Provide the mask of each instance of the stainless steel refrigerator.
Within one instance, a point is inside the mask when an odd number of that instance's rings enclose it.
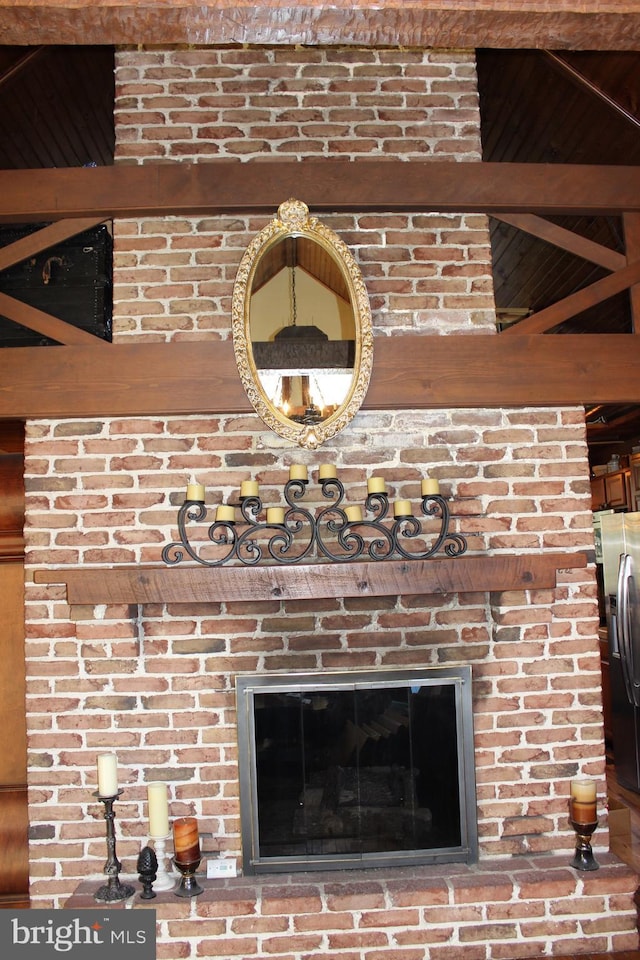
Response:
[[[613,741],[613,754],[617,780],[622,785],[640,794],[640,512],[605,515],[601,519],[603,578],[607,618],[609,651],[609,671],[611,690],[611,721]]]

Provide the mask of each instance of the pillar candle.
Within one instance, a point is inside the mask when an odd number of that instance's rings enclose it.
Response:
[[[301,464],[291,464],[289,472],[289,479],[291,480],[308,481],[308,471],[306,466]]]
[[[173,822],[174,852],[175,860],[184,864],[191,864],[201,860],[201,854],[199,840],[198,824],[195,817],[184,817]]]
[[[99,796],[110,797],[117,795],[118,791],[117,768],[117,759],[115,754],[110,753],[108,754],[102,754],[97,757],[98,787]]]
[[[241,482],[240,495],[242,497],[257,497],[259,494],[259,483],[256,481],[246,480]]]
[[[595,781],[591,780],[571,781],[570,817],[577,823],[593,823],[597,821],[596,800],[596,786]]]
[[[152,837],[166,837],[169,833],[168,804],[168,790],[166,782],[150,782],[147,787],[149,818],[149,835]]]
[[[411,516],[412,512],[411,505],[410,501],[406,500],[399,500],[394,503],[393,510],[395,517],[404,517]]]
[[[367,484],[367,489],[369,494],[376,493],[386,493],[386,488],[384,478],[379,476],[373,476],[368,479]]]
[[[229,523],[235,521],[235,509],[231,506],[222,504],[222,505],[217,506],[215,520]]]
[[[333,464],[329,464],[325,463],[320,465],[318,475],[319,480],[328,479],[337,479],[337,467]]]
[[[349,506],[345,508],[345,514],[347,518],[350,522],[361,522],[363,518],[362,515],[362,511],[361,506],[355,505],[353,506]]]
[[[201,502],[204,502],[205,498],[205,487],[192,478],[192,479],[187,486],[186,496],[186,500]]]
[[[421,485],[421,492],[422,496],[431,495],[439,495],[439,481],[436,479],[427,477],[422,480]]]
[[[285,509],[281,507],[272,507],[267,509],[266,518],[268,524],[284,524]]]

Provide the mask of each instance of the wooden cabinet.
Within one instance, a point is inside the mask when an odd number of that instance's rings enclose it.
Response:
[[[597,476],[591,480],[592,509],[595,511],[603,509],[637,509],[631,495],[631,470],[622,470]],[[640,484],[640,461],[638,467],[638,479]],[[640,486],[637,491],[640,505]]]
[[[629,474],[626,470],[605,475],[605,486],[607,507],[612,508],[627,508],[629,504],[628,489],[628,480]]]

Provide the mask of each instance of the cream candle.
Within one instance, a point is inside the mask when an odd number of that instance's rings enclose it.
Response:
[[[201,858],[199,839],[198,823],[195,817],[180,818],[173,823],[174,853],[175,861],[185,864],[192,864],[198,862]]]
[[[423,497],[429,495],[439,495],[439,483],[438,479],[426,477],[421,482],[421,493]]]
[[[411,505],[410,501],[406,500],[399,500],[394,503],[393,508],[393,513],[396,518],[401,517],[406,517],[411,516],[412,512]]]
[[[267,523],[272,524],[284,524],[285,509],[281,507],[271,507],[267,509],[266,515]]]
[[[384,478],[380,476],[372,476],[367,481],[367,487],[368,493],[386,493],[386,488]]]
[[[149,819],[149,835],[152,837],[166,837],[169,833],[168,804],[168,790],[166,782],[150,782],[147,788]]]
[[[577,780],[571,781],[570,818],[577,823],[595,823],[597,819],[596,783],[592,780],[587,779],[585,780]]]
[[[361,522],[363,518],[361,506],[357,505],[345,507],[345,514],[349,522]]]
[[[306,465],[298,464],[291,464],[289,472],[289,480],[308,481],[308,471]]]
[[[186,500],[201,502],[204,502],[205,498],[205,486],[193,479],[187,484]]]
[[[246,480],[241,482],[240,495],[242,497],[257,497],[259,494],[259,485],[258,481]]]
[[[100,796],[109,797],[116,796],[118,792],[117,765],[117,759],[116,755],[112,753],[102,754],[97,757],[98,793]]]
[[[222,504],[217,507],[215,517],[216,521],[230,523],[235,521],[235,509],[231,506]]]
[[[337,479],[337,469],[335,465],[326,463],[319,466],[318,476],[319,480],[333,479]]]

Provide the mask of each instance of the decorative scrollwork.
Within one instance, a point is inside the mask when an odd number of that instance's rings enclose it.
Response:
[[[370,517],[349,518],[348,508],[343,506],[344,486],[337,478],[320,479],[322,497],[332,502],[313,513],[301,503],[307,490],[307,480],[289,480],[283,491],[288,508],[284,510],[282,522],[269,522],[268,511],[264,520],[263,504],[259,496],[243,497],[238,505],[243,521],[214,520],[204,534],[199,526],[206,518],[207,511],[203,502],[186,500],[179,509],[177,521],[179,539],[165,546],[161,556],[166,564],[175,565],[187,558],[200,564],[212,567],[234,562],[248,566],[268,562],[290,566],[310,559],[342,563],[360,560],[379,561],[399,557],[409,560],[427,560],[442,550],[449,557],[460,557],[468,547],[463,535],[449,532],[450,514],[447,500],[439,494],[423,495],[420,505],[421,515],[389,516],[389,501],[386,493],[370,493],[363,506]],[[189,537],[189,529],[194,529],[195,536]]]

